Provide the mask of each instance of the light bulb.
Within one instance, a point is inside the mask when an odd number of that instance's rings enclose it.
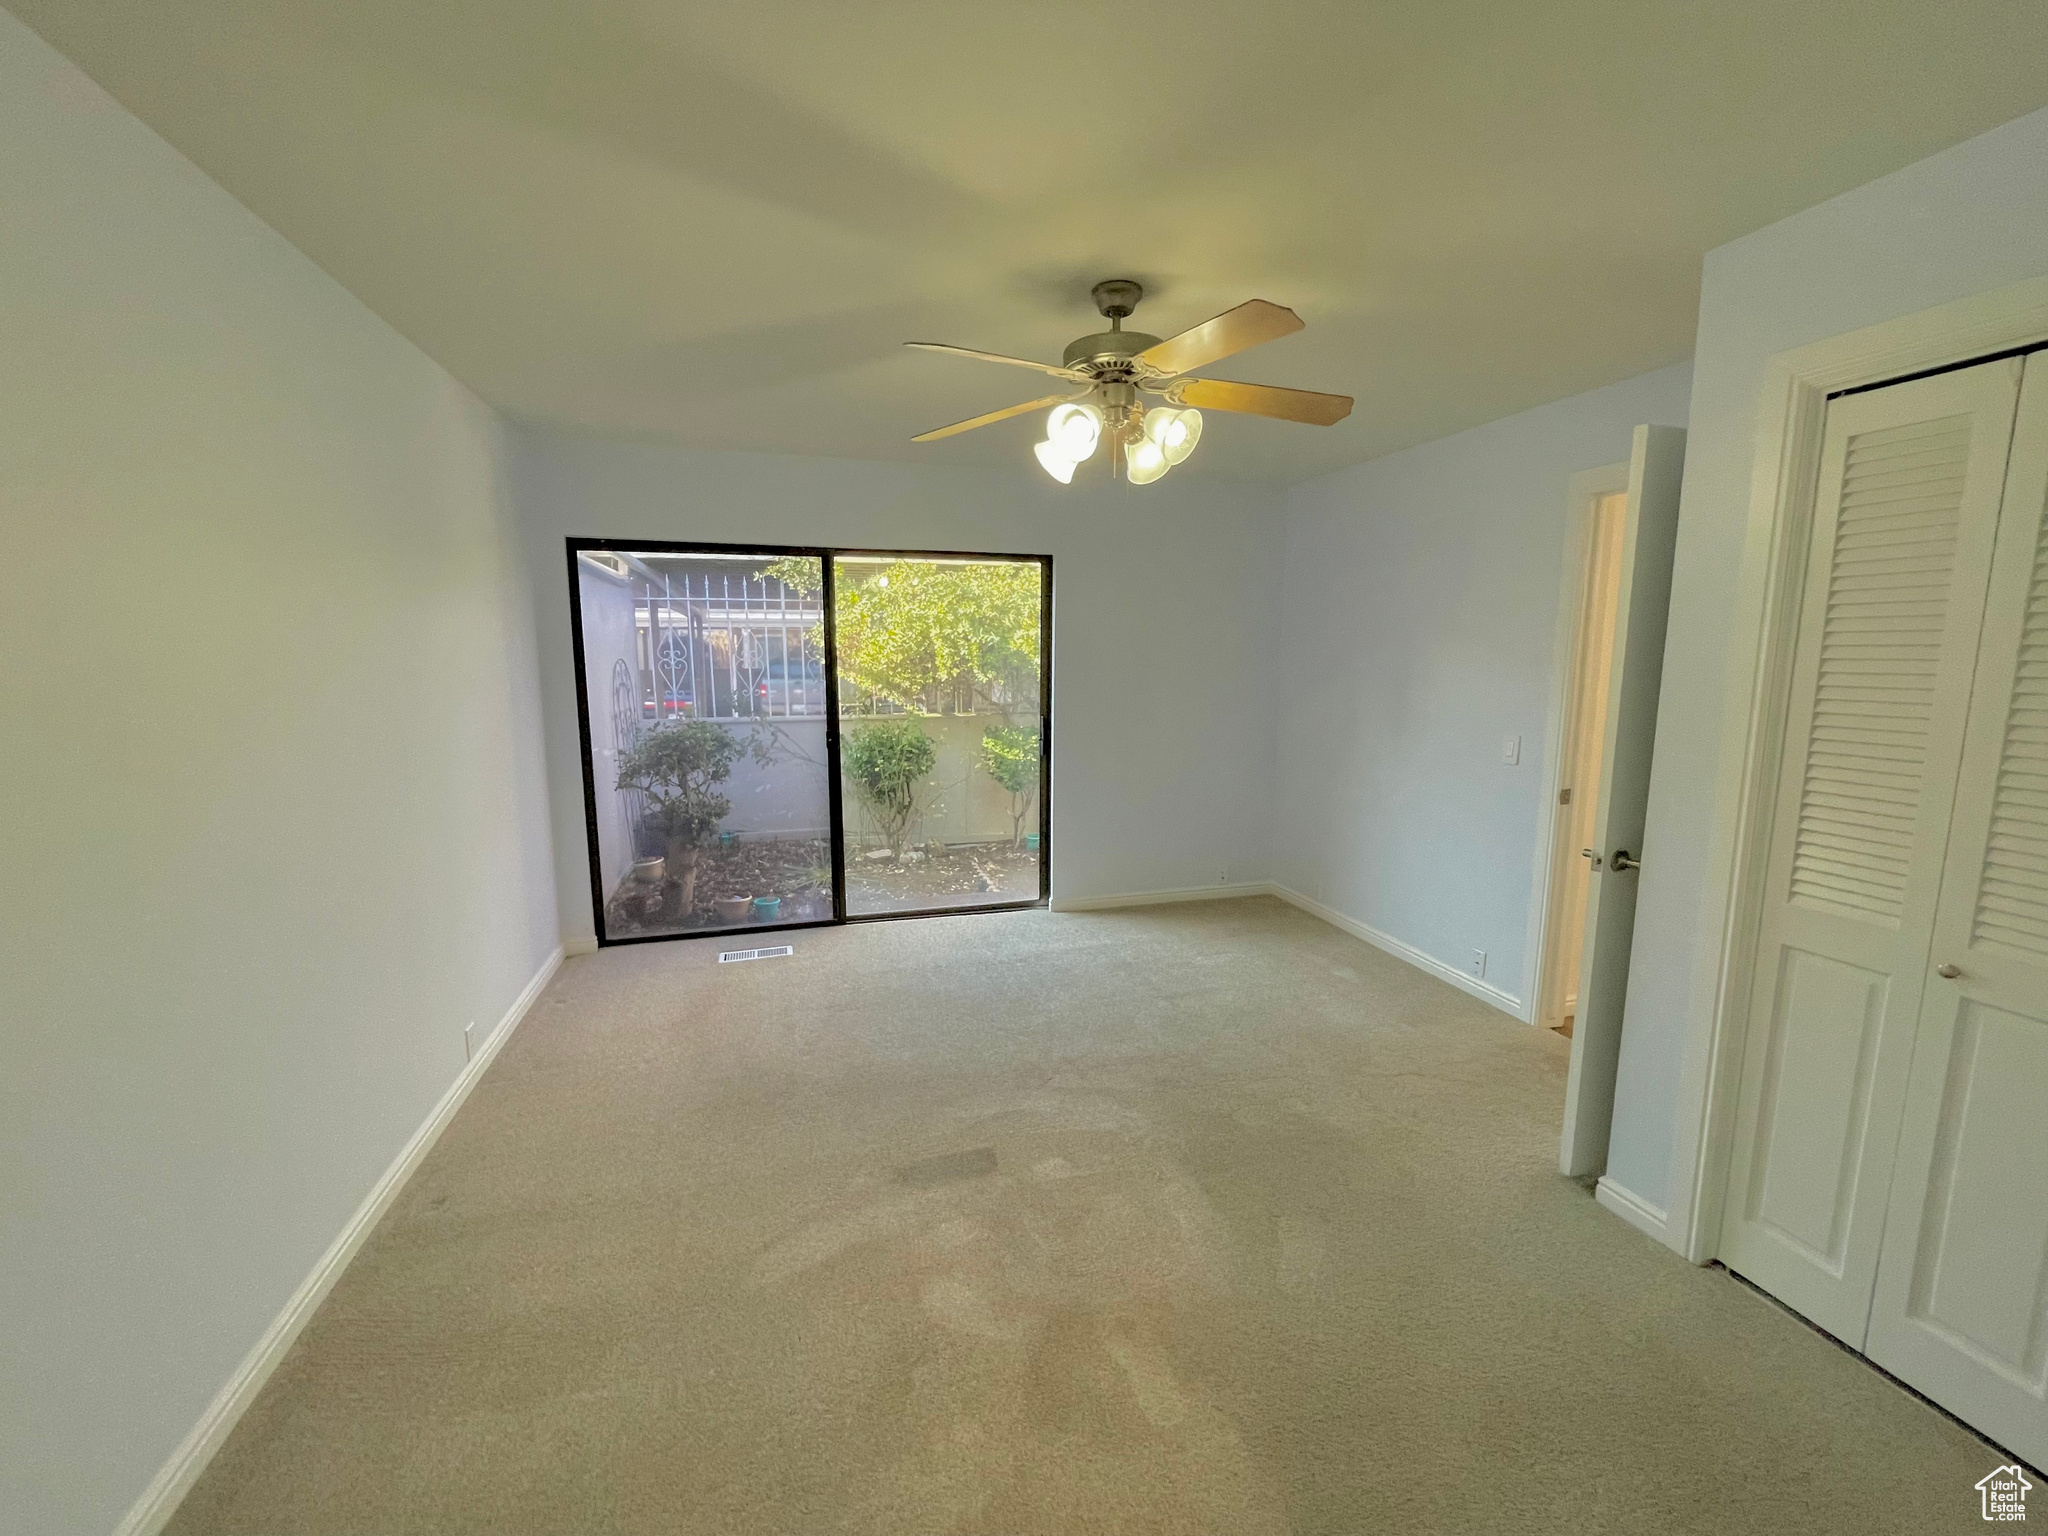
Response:
[[[1046,441],[1072,462],[1077,464],[1091,457],[1097,447],[1102,419],[1100,409],[1090,404],[1079,404],[1070,402],[1053,408],[1048,417]]]
[[[1034,452],[1038,460],[1048,473],[1062,484],[1071,484],[1076,468],[1076,462],[1066,456],[1060,446],[1049,438],[1034,445]]]
[[[1192,408],[1181,409],[1162,405],[1148,411],[1143,422],[1146,438],[1158,444],[1170,465],[1177,465],[1191,453],[1201,435],[1202,419],[1199,411]]]
[[[1158,443],[1149,438],[1142,438],[1127,450],[1127,478],[1132,485],[1145,485],[1157,480],[1167,472],[1169,465],[1165,452]]]

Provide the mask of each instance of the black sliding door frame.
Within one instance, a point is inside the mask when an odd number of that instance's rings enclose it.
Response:
[[[600,947],[726,937],[890,920],[1044,908],[1049,905],[1051,857],[1052,612],[1052,556],[983,552],[839,548],[662,540],[571,537],[565,540],[587,847],[595,934]],[[586,552],[637,552],[657,554],[760,555],[770,558],[799,557],[820,560],[824,663],[828,695],[825,721],[833,916],[765,925],[745,924],[666,934],[607,935],[599,848],[598,807],[584,642],[579,557]],[[1039,894],[1033,899],[853,914],[847,911],[847,901],[836,613],[836,561],[840,558],[969,561],[1040,566],[1040,651]]]

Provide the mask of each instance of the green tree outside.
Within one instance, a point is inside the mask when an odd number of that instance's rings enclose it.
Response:
[[[846,777],[881,829],[893,857],[902,859],[909,826],[918,808],[918,782],[933,770],[937,753],[914,715],[880,718],[855,726],[847,732],[842,745],[842,761]]]
[[[714,840],[719,826],[731,810],[731,801],[717,788],[728,780],[738,759],[745,755],[765,764],[772,754],[771,744],[758,732],[744,741],[724,726],[700,719],[662,725],[647,733],[620,757],[616,788],[638,790],[648,801],[650,820],[665,838],[669,873],[678,878],[681,910],[691,910],[699,850]]]
[[[1013,847],[1021,846],[1024,838],[1023,822],[1031,807],[1039,782],[1040,758],[1040,730],[1035,726],[1006,726],[992,728],[984,732],[978,755],[979,764],[1010,796],[1013,825]]]
[[[937,713],[938,696],[951,687],[970,688],[976,709],[996,712],[1009,724],[1039,716],[1041,566],[1024,562],[951,562],[905,559],[874,566],[841,564],[835,573],[837,660],[842,681],[861,694],[884,700],[912,713]],[[809,557],[788,557],[768,565],[762,573],[808,594],[821,587],[819,561]],[[822,627],[813,629],[811,641],[822,651]]]

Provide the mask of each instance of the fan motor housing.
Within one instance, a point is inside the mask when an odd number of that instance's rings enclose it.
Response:
[[[1136,331],[1114,330],[1084,336],[1068,345],[1062,358],[1065,366],[1088,372],[1100,379],[1129,379],[1138,377],[1148,371],[1133,362],[1136,355],[1160,343],[1159,337]]]

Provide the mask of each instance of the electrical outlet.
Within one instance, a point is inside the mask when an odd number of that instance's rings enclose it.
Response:
[[[1505,764],[1514,765],[1519,763],[1521,739],[1518,735],[1508,735],[1503,738],[1502,759]]]
[[[1478,978],[1483,978],[1486,973],[1487,953],[1483,950],[1475,949],[1470,952],[1472,957],[1469,966],[1471,973]]]
[[[474,1055],[476,1023],[472,1020],[465,1027],[463,1034],[466,1061],[473,1060]]]

